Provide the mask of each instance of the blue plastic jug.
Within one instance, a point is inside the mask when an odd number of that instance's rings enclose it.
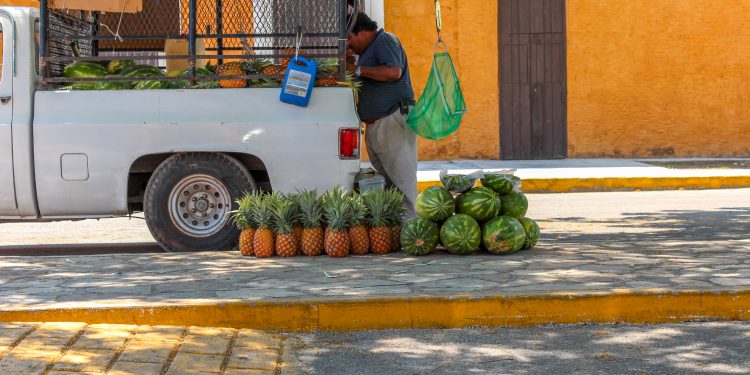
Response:
[[[309,60],[300,56],[296,56],[290,61],[285,76],[280,96],[280,100],[283,102],[303,107],[306,107],[309,103],[312,91],[316,80],[317,64],[316,60]]]

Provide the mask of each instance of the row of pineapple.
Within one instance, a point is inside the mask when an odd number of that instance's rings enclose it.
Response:
[[[283,82],[283,78],[290,62],[291,58],[286,57],[280,59],[278,65],[267,59],[258,59],[229,62],[216,66],[216,74],[221,76],[263,75],[270,76],[248,80],[236,78],[222,78],[219,82],[221,88],[245,88],[249,85],[255,87],[280,87]],[[318,76],[316,80],[315,86],[338,86],[342,85],[352,86],[346,82],[340,82],[334,75],[339,71],[339,64],[337,59],[331,58],[316,59]],[[294,54],[294,50],[288,50],[281,53]],[[352,77],[347,77],[347,81],[350,81]]]
[[[332,257],[344,257],[350,254],[363,255],[368,253],[383,254],[399,250],[402,223],[404,195],[396,189],[378,190],[361,193],[346,191],[338,186],[320,196],[316,190],[302,190],[294,194],[252,192],[238,200],[238,209],[233,213],[234,222],[241,231],[239,245],[241,255],[262,258],[277,256],[287,257],[300,255],[317,256],[325,253]]]

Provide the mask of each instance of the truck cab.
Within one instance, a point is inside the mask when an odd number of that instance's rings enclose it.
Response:
[[[323,191],[338,185],[351,189],[359,169],[360,128],[351,87],[315,87],[308,107],[293,106],[279,101],[280,87],[253,87],[254,81],[267,78],[247,75],[247,88],[200,88],[195,73],[197,57],[190,55],[191,67],[184,87],[159,89],[75,90],[53,66],[104,59],[105,48],[67,54],[60,48],[69,40],[98,40],[101,46],[116,43],[103,30],[85,36],[60,27],[74,14],[95,21],[104,15],[91,11],[54,9],[43,0],[40,9],[0,6],[0,26],[2,30],[2,64],[0,82],[0,220],[29,220],[42,221],[113,217],[143,211],[152,234],[162,247],[171,251],[231,249],[239,234],[229,219],[239,197],[252,190],[290,192],[307,187]],[[188,37],[193,44],[199,37],[193,24]],[[216,44],[220,33],[202,37]],[[135,40],[124,33],[119,38],[132,44]],[[197,22],[196,8],[192,8],[190,22]],[[159,1],[146,1],[144,6],[161,6]],[[263,61],[279,61],[281,57],[269,55]],[[150,80],[170,80],[166,73]],[[333,45],[333,55],[345,52]],[[220,77],[200,77],[218,83]],[[123,30],[132,30],[133,26],[123,25]],[[288,35],[285,27],[277,34]],[[102,79],[119,79],[115,74]],[[138,13],[127,19],[138,19]],[[98,31],[102,24],[93,24]]]

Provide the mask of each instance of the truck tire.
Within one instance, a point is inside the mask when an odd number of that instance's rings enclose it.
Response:
[[[238,239],[239,232],[232,223],[230,216],[238,198],[245,193],[257,189],[252,176],[242,164],[233,158],[221,153],[183,153],[174,155],[162,162],[152,175],[146,187],[144,199],[144,211],[147,225],[152,234],[164,250],[173,252],[212,250],[227,250],[233,248]]]

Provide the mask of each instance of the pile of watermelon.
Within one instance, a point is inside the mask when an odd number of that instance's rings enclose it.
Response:
[[[433,251],[440,245],[452,254],[468,255],[482,248],[494,254],[509,254],[532,248],[537,244],[540,236],[539,225],[533,220],[525,217],[528,209],[528,201],[521,189],[521,179],[511,174],[486,172],[481,179],[482,187],[474,187],[477,177],[456,175],[440,176],[444,186],[434,186],[426,189],[419,194],[415,204],[415,209],[418,217],[405,222],[401,238],[403,250],[412,255],[424,255]]]

